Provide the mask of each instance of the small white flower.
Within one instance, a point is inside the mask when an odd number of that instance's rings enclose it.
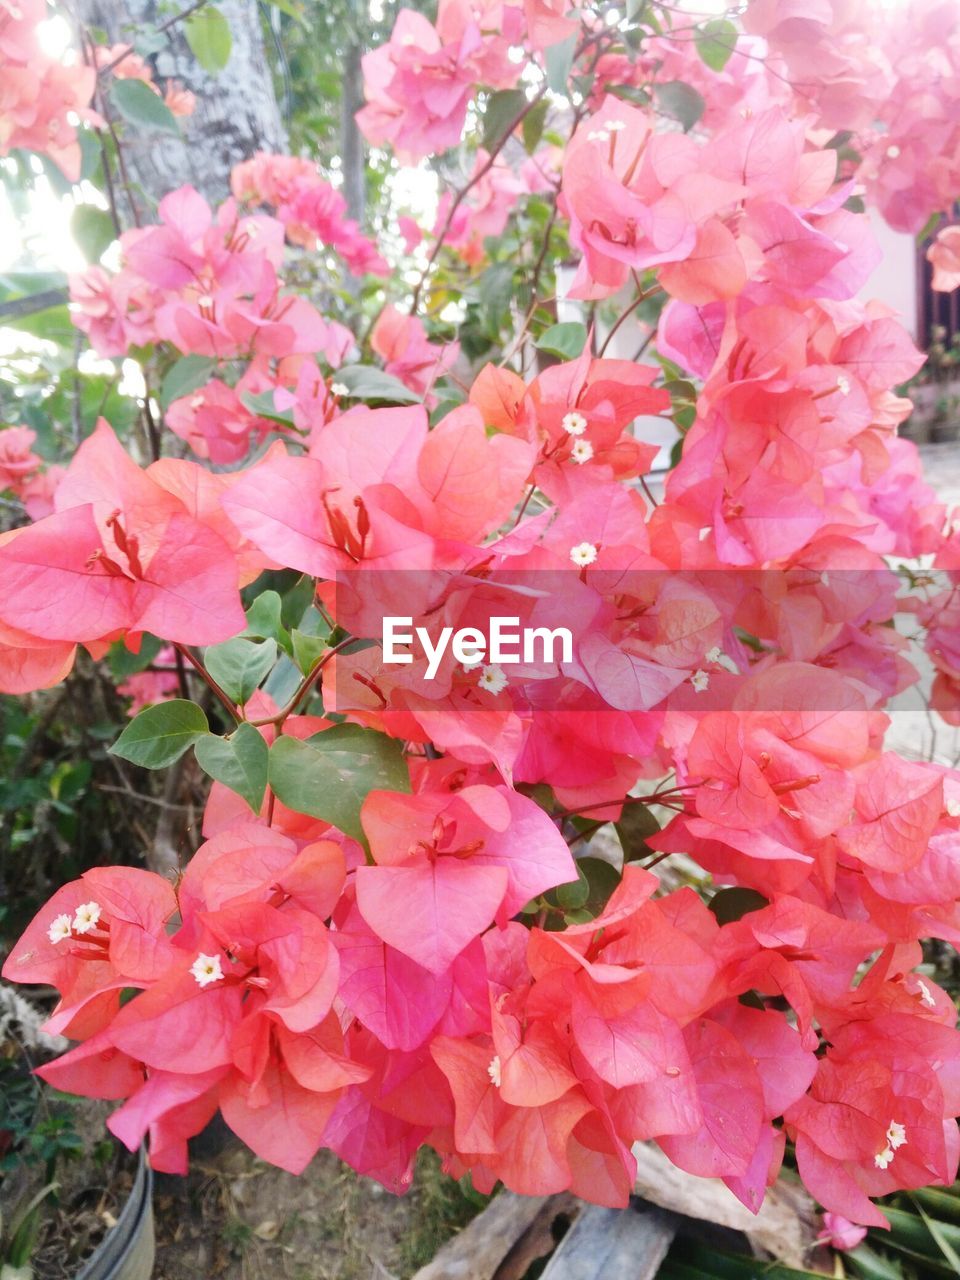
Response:
[[[487,1070],[488,1075],[492,1083],[496,1088],[500,1088],[502,1079],[501,1072],[501,1062],[499,1055],[495,1055],[489,1064]]]
[[[886,1136],[889,1147],[894,1151],[905,1145],[907,1141],[905,1128],[901,1123],[891,1120],[886,1133]]]
[[[946,812],[949,817],[960,818],[960,799],[952,798],[946,800]]]
[[[580,439],[575,441],[570,454],[571,461],[578,465],[582,465],[591,460],[594,455],[593,445],[585,439]]]
[[[223,974],[220,956],[200,953],[189,970],[199,986],[203,987],[223,979]]]
[[[705,657],[706,661],[716,664],[719,663],[723,655],[722,651],[719,646],[715,646],[706,652]]]
[[[697,693],[703,692],[708,689],[710,681],[710,677],[709,673],[702,669],[697,669],[690,678],[690,682],[692,686]]]
[[[733,659],[719,648],[719,646],[714,646],[705,655],[705,660],[710,663],[720,666],[732,674],[739,674],[739,670]]]
[[[901,154],[901,150],[899,146],[894,143],[887,148],[886,153],[887,158],[894,159],[898,158]]]
[[[68,914],[60,914],[52,921],[48,930],[48,937],[51,943],[55,945],[70,937],[72,933],[71,918]]]
[[[848,396],[851,390],[851,385],[849,380],[846,376],[841,374],[837,379],[837,389],[840,394],[844,396]]]
[[[598,553],[597,548],[594,544],[585,541],[571,548],[570,553],[570,559],[577,567],[586,567],[592,564],[596,561]]]
[[[875,1166],[881,1170],[885,1170],[892,1160],[894,1156],[893,1150],[889,1146],[875,1155],[874,1160]]]
[[[341,397],[350,395],[349,389],[346,385],[340,382],[332,382],[330,385],[330,391],[334,396]]]
[[[606,122],[606,127],[611,133],[621,131],[627,128],[626,121],[619,119],[613,119]]]
[[[205,403],[205,398],[202,394],[198,394],[191,399],[190,404],[191,409],[196,410],[202,407]]]
[[[577,411],[571,411],[562,418],[561,425],[565,431],[574,436],[580,436],[584,434],[587,428],[587,420],[584,415]]]
[[[499,665],[487,665],[482,668],[478,685],[493,694],[499,694],[508,684],[507,677]]]
[[[212,296],[208,294],[203,294],[198,297],[197,301],[200,308],[205,308],[207,309],[213,306],[214,300]]]
[[[101,917],[101,906],[94,901],[80,905],[76,910],[73,922],[73,930],[78,934],[85,934],[90,932],[94,929]]]
[[[713,526],[706,526],[699,529],[698,534],[698,541],[703,542],[708,538],[712,531]]]
[[[588,141],[609,141],[610,135],[609,131],[606,129],[595,129],[597,130],[592,130],[587,134]]]
[[[249,237],[257,237],[260,233],[260,226],[258,222],[254,221],[250,221],[245,224],[245,229]]]
[[[922,979],[918,979],[917,983],[922,1004],[929,1008],[936,1008],[936,1001],[930,989]]]

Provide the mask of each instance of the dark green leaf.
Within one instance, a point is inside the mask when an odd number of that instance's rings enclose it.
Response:
[[[590,896],[590,883],[578,863],[578,879],[569,883],[560,885],[554,891],[558,905],[566,911],[576,910],[584,907]]]
[[[204,665],[211,676],[230,698],[242,706],[247,702],[276,663],[277,657],[277,642],[271,638],[258,642],[238,637],[219,645],[208,647],[204,654]]]
[[[259,812],[267,785],[269,753],[265,738],[251,725],[243,722],[229,737],[203,736],[196,742],[195,752],[198,763],[210,776],[241,796],[255,813]]]
[[[359,816],[364,799],[371,790],[380,789],[409,792],[409,778],[400,743],[370,729],[344,724],[329,729],[304,742],[282,735],[270,749],[269,783],[280,801],[296,812],[328,821],[346,834],[364,842]]]
[[[609,863],[603,859],[591,857],[584,857],[577,860],[578,873],[588,881],[589,893],[582,909],[589,913],[590,918],[594,918],[600,914],[606,906],[607,902],[621,882],[621,873]]]
[[[521,89],[509,89],[492,93],[488,98],[483,116],[483,146],[490,151],[502,138],[507,130],[523,109],[527,101],[526,94]]]
[[[232,47],[232,37],[229,24],[220,10],[208,4],[189,16],[184,25],[184,30],[189,46],[203,69],[216,75],[228,65]]]
[[[698,30],[695,39],[697,49],[703,62],[714,71],[722,71],[735,49],[737,38],[737,29],[728,19],[716,18],[708,22]]]
[[[564,322],[553,325],[544,332],[536,342],[536,348],[567,360],[572,360],[582,353],[587,337],[586,327],[581,322]]]
[[[768,905],[768,901],[761,893],[748,888],[735,887],[718,890],[708,906],[720,925],[724,925],[739,920],[748,913],[762,909]]]
[[[122,641],[116,641],[111,645],[108,659],[111,673],[117,680],[122,680],[131,675],[144,671],[156,657],[163,644],[162,640],[145,632],[142,636],[139,652],[135,653],[131,652]]]
[[[71,219],[71,232],[78,245],[90,263],[98,263],[102,254],[115,238],[115,230],[112,218],[107,211],[90,204],[80,204],[75,207]]]
[[[166,767],[175,761],[200,738],[209,732],[207,719],[201,708],[193,702],[175,698],[143,710],[128,724],[110,750],[114,754],[141,766],[154,769]]]
[[[332,386],[339,384],[346,388],[349,397],[365,401],[382,401],[394,404],[411,404],[420,402],[420,397],[408,388],[396,378],[373,366],[349,365],[337,369]]]
[[[529,154],[533,154],[541,139],[549,104],[547,98],[543,98],[533,106],[524,118],[522,128],[524,147]]]
[[[159,394],[160,404],[164,410],[176,400],[197,390],[208,382],[215,367],[215,361],[207,357],[196,355],[188,355],[180,358],[171,366],[162,379]]]
[[[644,804],[626,804],[615,826],[623,851],[625,862],[638,861],[650,856],[652,852],[646,843],[647,839],[659,831],[659,824],[648,806]]]
[[[671,81],[656,86],[654,91],[658,108],[665,114],[677,120],[682,124],[684,132],[688,132],[701,118],[705,106],[704,99],[696,89],[681,81]]]
[[[130,123],[146,129],[179,134],[179,129],[175,118],[160,96],[139,79],[121,79],[113,81],[110,92],[113,103],[122,117]]]

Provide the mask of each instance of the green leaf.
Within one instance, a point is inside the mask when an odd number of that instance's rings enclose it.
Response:
[[[561,322],[553,325],[542,334],[535,344],[538,349],[571,361],[582,353],[587,339],[587,329],[581,322]]]
[[[641,860],[651,855],[652,851],[646,843],[647,839],[659,831],[659,822],[646,804],[631,803],[624,806],[620,819],[615,824],[615,829],[618,835],[626,862]]]
[[[203,69],[215,75],[228,65],[232,48],[232,36],[228,22],[220,10],[208,4],[191,15],[184,24],[184,30],[188,44]]]
[[[121,639],[111,645],[108,657],[111,674],[118,680],[122,680],[131,675],[144,671],[156,657],[163,645],[162,640],[148,633],[143,632],[139,652],[135,653],[129,650]]]
[[[292,409],[280,410],[275,408],[273,390],[260,393],[243,393],[240,398],[247,408],[258,416],[281,424],[288,427],[295,425]]]
[[[522,126],[522,131],[524,146],[528,154],[533,154],[542,137],[546,116],[550,105],[548,99],[545,97],[534,105],[524,118]]]
[[[316,663],[330,647],[328,635],[310,635],[296,628],[292,633],[293,656],[301,672],[306,676],[311,671]]]
[[[130,722],[110,749],[111,753],[144,767],[154,769],[166,767],[174,762],[195,742],[209,732],[208,720],[201,708],[193,702],[175,698],[143,710]]]
[[[113,103],[122,117],[130,123],[140,127],[179,135],[179,128],[173,115],[160,96],[139,79],[119,79],[112,82],[110,94]]]
[[[382,401],[394,404],[407,404],[420,403],[420,396],[408,388],[396,378],[373,366],[350,365],[339,368],[334,375],[332,386],[339,385],[346,388],[348,397],[365,401]]]
[[[483,145],[489,151],[501,140],[509,127],[527,104],[526,94],[520,89],[508,89],[492,93],[488,98],[483,116]]]
[[[242,723],[229,737],[203,736],[195,744],[196,759],[206,773],[242,797],[254,812],[258,813],[262,804],[267,784],[269,757],[268,745],[262,735],[250,724]]]
[[[758,892],[749,888],[733,887],[716,892],[708,906],[721,926],[739,920],[748,913],[762,909],[768,905],[768,899]]]
[[[543,52],[548,86],[553,92],[565,97],[569,95],[569,80],[577,44],[577,36],[575,32],[564,41],[549,47]]]
[[[621,873],[608,862],[603,859],[591,857],[584,857],[577,860],[578,873],[588,881],[589,893],[581,909],[589,913],[590,918],[594,918],[600,914],[606,906],[607,902],[621,882]]]
[[[162,380],[159,393],[160,404],[164,410],[176,400],[197,390],[208,382],[216,365],[215,361],[207,357],[196,355],[188,355],[180,358],[167,371]]]
[[[554,892],[559,906],[567,911],[583,909],[590,895],[590,883],[578,862],[577,866],[578,874],[577,880],[557,886]]]
[[[283,735],[270,748],[269,783],[280,801],[295,812],[322,819],[364,844],[365,840],[359,817],[361,806],[368,793],[376,789],[409,792],[409,776],[400,743],[376,731],[349,724],[334,726],[305,742]]]
[[[695,39],[696,46],[702,60],[708,67],[717,72],[722,71],[735,49],[737,38],[737,30],[733,23],[723,18],[716,18],[706,23],[696,34]]]
[[[78,245],[90,263],[98,263],[104,251],[114,241],[116,234],[112,218],[108,212],[92,204],[77,204],[71,218],[71,232]]]
[[[654,91],[658,108],[665,114],[677,120],[682,124],[684,132],[688,132],[700,119],[705,107],[704,99],[696,89],[681,81],[671,81],[655,86]]]
[[[277,662],[277,642],[271,638],[258,642],[238,637],[227,642],[206,648],[204,655],[204,664],[209,674],[232,700],[242,707],[247,702]]]
[[[280,595],[275,590],[265,590],[258,595],[246,611],[247,626],[243,634],[245,638],[273,639],[283,648],[290,650],[290,638],[282,622],[282,603]]]

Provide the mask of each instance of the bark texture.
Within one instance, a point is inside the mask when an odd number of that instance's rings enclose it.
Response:
[[[230,168],[258,150],[286,151],[286,136],[266,58],[257,0],[218,0],[218,6],[230,25],[233,41],[230,61],[222,72],[214,76],[202,70],[189,48],[180,23],[166,31],[167,43],[151,60],[159,87],[164,88],[167,80],[175,80],[197,95],[195,114],[180,121],[182,137],[159,133],[139,135],[124,144],[124,155],[130,178],[155,203],[167,192],[189,182],[213,203],[228,195]],[[79,0],[79,15],[84,25],[105,30],[112,42],[131,41],[138,33],[154,28],[170,14],[169,8],[159,13],[158,0]],[[141,207],[140,214],[150,214],[150,209]]]

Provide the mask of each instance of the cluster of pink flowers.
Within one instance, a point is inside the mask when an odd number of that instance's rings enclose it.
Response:
[[[354,274],[389,275],[390,268],[373,243],[362,234],[357,223],[346,217],[346,200],[322,175],[310,160],[289,156],[259,152],[251,159],[235,166],[231,176],[231,191],[242,205],[263,206],[272,209],[283,226],[291,243],[310,248],[320,244],[337,252]]]
[[[907,4],[890,6],[880,2],[853,4],[833,0],[801,12],[776,0],[754,0],[744,18],[748,30],[762,36],[778,57],[802,107],[812,108],[821,126],[834,131],[852,130],[863,159],[856,174],[873,202],[894,229],[916,234],[924,227],[931,214],[951,207],[960,187],[960,14],[951,0],[912,0]]]
[[[37,433],[25,426],[13,426],[0,429],[0,493],[9,492],[22,502],[27,513],[34,520],[51,513],[53,495],[64,468],[57,466],[48,466],[40,456],[33,452]]]
[[[680,1169],[721,1180],[755,1211],[793,1142],[800,1174],[844,1244],[885,1219],[872,1198],[954,1178],[960,1156],[960,1044],[953,1001],[920,968],[924,938],[960,943],[960,772],[885,750],[889,700],[917,678],[897,614],[924,630],[938,671],[934,705],[960,720],[960,531],[923,481],[915,448],[895,435],[911,405],[896,393],[922,357],[886,307],[857,298],[878,256],[865,216],[850,210],[833,148],[816,146],[789,101],[767,102],[753,75],[729,73],[752,98],[746,115],[712,122],[710,144],[657,127],[655,115],[605,93],[558,158],[550,143],[525,178],[480,155],[469,200],[444,206],[438,228],[470,265],[522,193],[561,174],[558,212],[579,255],[573,296],[603,300],[648,271],[668,297],[655,334],[659,356],[703,386],[660,503],[643,486],[658,450],[634,426],[673,407],[660,366],[583,353],[527,377],[491,362],[472,379],[462,403],[429,417],[459,350],[432,342],[421,319],[388,302],[370,329],[371,349],[422,404],[357,406],[351,335],[280,284],[284,243],[352,245],[342,203],[307,161],[260,155],[235,173],[234,196],[215,213],[188,187],[162,201],[159,224],[123,234],[119,272],[92,268],[72,285],[76,320],[104,356],[146,344],[211,360],[217,376],[167,407],[166,425],[224,472],[170,457],[139,468],[104,422],[79,449],[55,491],[53,512],[0,545],[0,689],[17,693],[57,683],[81,644],[97,657],[119,639],[136,651],[145,631],[176,647],[216,645],[246,632],[240,590],[265,570],[288,569],[313,580],[314,603],[348,641],[323,651],[286,709],[259,691],[229,709],[240,731],[274,762],[318,757],[344,734],[393,754],[393,789],[359,787],[355,815],[317,818],[319,797],[285,790],[273,762],[262,803],[213,784],[200,847],[175,886],[140,869],[97,868],[53,895],[9,955],[5,977],[57,987],[62,999],[48,1026],[80,1044],[41,1073],[57,1087],[123,1102],[109,1125],[133,1149],[148,1135],[155,1168],[184,1170],[187,1142],[216,1112],[263,1158],[298,1172],[323,1145],[396,1191],[409,1185],[415,1152],[426,1143],[475,1185],[625,1204],[634,1181],[633,1143],[654,1139]],[[516,85],[515,41],[539,50],[578,31],[564,1],[471,7],[443,0],[436,26],[404,10],[389,44],[367,58],[366,133],[414,158],[458,142],[475,89]],[[539,662],[466,661],[447,641],[507,617],[527,634],[572,624],[571,649]],[[575,850],[598,825],[623,819],[623,858],[596,884]],[[696,861],[711,888],[664,891],[651,866],[676,852]],[[385,617],[400,615],[428,642],[391,662],[382,643]],[[886,558],[923,556],[933,565],[905,591]],[[639,806],[649,811],[639,852],[628,835]],[[376,371],[373,398],[390,401],[397,385]],[[310,688],[338,723],[305,711]],[[755,22],[786,39],[761,0]],[[821,19],[794,19],[802,46]],[[281,437],[251,460],[268,431]]]
[[[23,148],[50,157],[68,178],[75,180],[80,175],[81,155],[76,126],[82,121],[98,119],[89,109],[96,82],[95,69],[79,63],[69,64],[46,55],[39,44],[37,29],[46,16],[46,0],[0,0],[0,156],[6,156],[13,148]]]

